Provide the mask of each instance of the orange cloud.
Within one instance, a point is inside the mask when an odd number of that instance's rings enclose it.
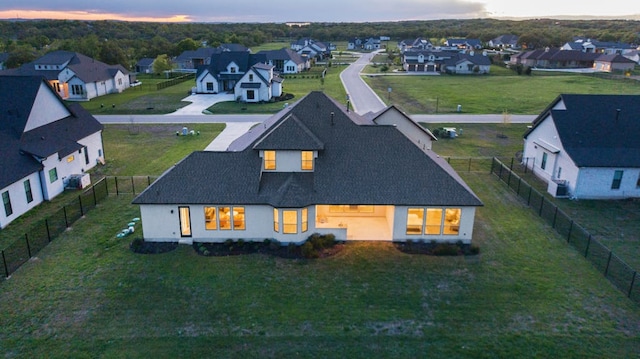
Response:
[[[45,19],[68,20],[113,20],[143,22],[191,22],[189,15],[175,15],[168,17],[156,17],[134,16],[112,13],[96,13],[81,11],[57,11],[35,10],[10,10],[8,11],[0,11],[0,18],[7,19],[12,19],[16,18],[23,19]]]

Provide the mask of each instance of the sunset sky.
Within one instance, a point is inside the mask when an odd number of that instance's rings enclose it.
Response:
[[[529,1],[499,0],[373,0],[361,1],[329,0],[297,2],[279,0],[261,1],[250,0],[218,1],[207,2],[199,0],[166,1],[162,0],[110,0],[106,1],[50,0],[23,0],[19,1],[3,1],[0,5],[0,18],[10,18],[31,19],[35,18],[96,20],[105,19],[139,21],[184,22],[291,22],[295,21],[322,22],[368,22],[379,21],[484,18],[494,18],[517,17],[521,18],[581,16],[598,17],[613,17],[623,19],[640,19],[640,1],[634,0],[581,1],[573,0],[566,1],[548,0]]]

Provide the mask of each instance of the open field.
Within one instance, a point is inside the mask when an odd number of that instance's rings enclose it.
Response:
[[[539,74],[534,72],[532,76],[497,75],[493,74],[484,76],[442,75],[405,75],[365,76],[364,79],[387,104],[396,104],[410,114],[456,113],[458,103],[462,106],[462,112],[469,114],[498,114],[506,112],[512,114],[539,114],[561,93],[604,94],[640,94],[640,81],[625,79],[606,79],[588,75],[572,74]],[[389,87],[392,88],[391,101],[387,100]],[[492,66],[492,72],[498,67]]]
[[[474,238],[481,249],[480,257],[437,257],[402,254],[389,243],[349,243],[337,256],[319,260],[289,260],[259,254],[227,257],[202,257],[185,245],[173,252],[157,255],[137,255],[128,250],[129,238],[115,238],[120,226],[139,214],[128,196],[106,200],[26,264],[0,286],[0,344],[6,357],[26,358],[111,357],[305,357],[419,357],[429,352],[430,357],[483,358],[532,358],[561,356],[565,358],[623,358],[636,356],[640,347],[640,309],[615,288],[585,260],[517,200],[504,185],[486,173],[464,174],[464,178],[487,205],[479,210]]]

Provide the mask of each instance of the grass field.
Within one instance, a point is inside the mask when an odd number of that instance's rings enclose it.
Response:
[[[457,105],[461,105],[463,114],[498,114],[506,112],[512,114],[538,114],[561,93],[602,94],[640,94],[640,81],[607,79],[577,74],[535,74],[531,76],[513,76],[503,72],[508,71],[494,66],[490,70],[498,69],[499,74],[483,76],[458,76],[452,75],[430,76],[411,76],[390,74],[385,76],[364,76],[365,80],[381,98],[387,99],[388,87],[392,88],[391,100],[387,104],[396,104],[408,113],[414,114],[453,113],[457,111]]]
[[[173,252],[159,255],[137,255],[128,250],[129,238],[119,239],[114,236],[122,225],[139,214],[127,196],[108,199],[37,255],[0,286],[0,343],[5,357],[28,358],[39,357],[58,358],[81,357],[128,358],[168,357],[355,358],[411,357],[474,358],[534,358],[559,356],[565,358],[626,358],[636,356],[640,347],[640,310],[513,196],[505,186],[485,172],[463,175],[485,204],[478,212],[474,241],[482,248],[480,257],[437,257],[402,254],[389,243],[350,243],[337,256],[319,260],[290,260],[261,255],[222,257],[201,257],[185,245]]]

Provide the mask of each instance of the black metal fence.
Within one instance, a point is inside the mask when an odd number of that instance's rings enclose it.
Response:
[[[90,187],[86,189],[79,195],[56,212],[44,220],[37,222],[26,232],[17,238],[13,242],[0,252],[0,272],[3,271],[6,279],[26,262],[79,219],[110,195],[135,195],[147,188],[157,177],[143,176],[133,176],[131,177],[107,177],[103,178]]]
[[[171,79],[166,81],[161,82],[156,85],[157,90],[161,90],[165,88],[173,86],[186,81],[191,80],[195,78],[195,74],[193,73],[187,73],[189,74],[182,75]]]
[[[535,211],[540,217],[544,219],[580,253],[586,258],[609,280],[628,297],[636,303],[640,303],[640,279],[637,272],[614,253],[601,242],[595,238],[585,229],[578,224],[556,205],[524,180],[513,171],[513,162],[508,166],[494,157],[491,166],[491,172],[497,176]]]

